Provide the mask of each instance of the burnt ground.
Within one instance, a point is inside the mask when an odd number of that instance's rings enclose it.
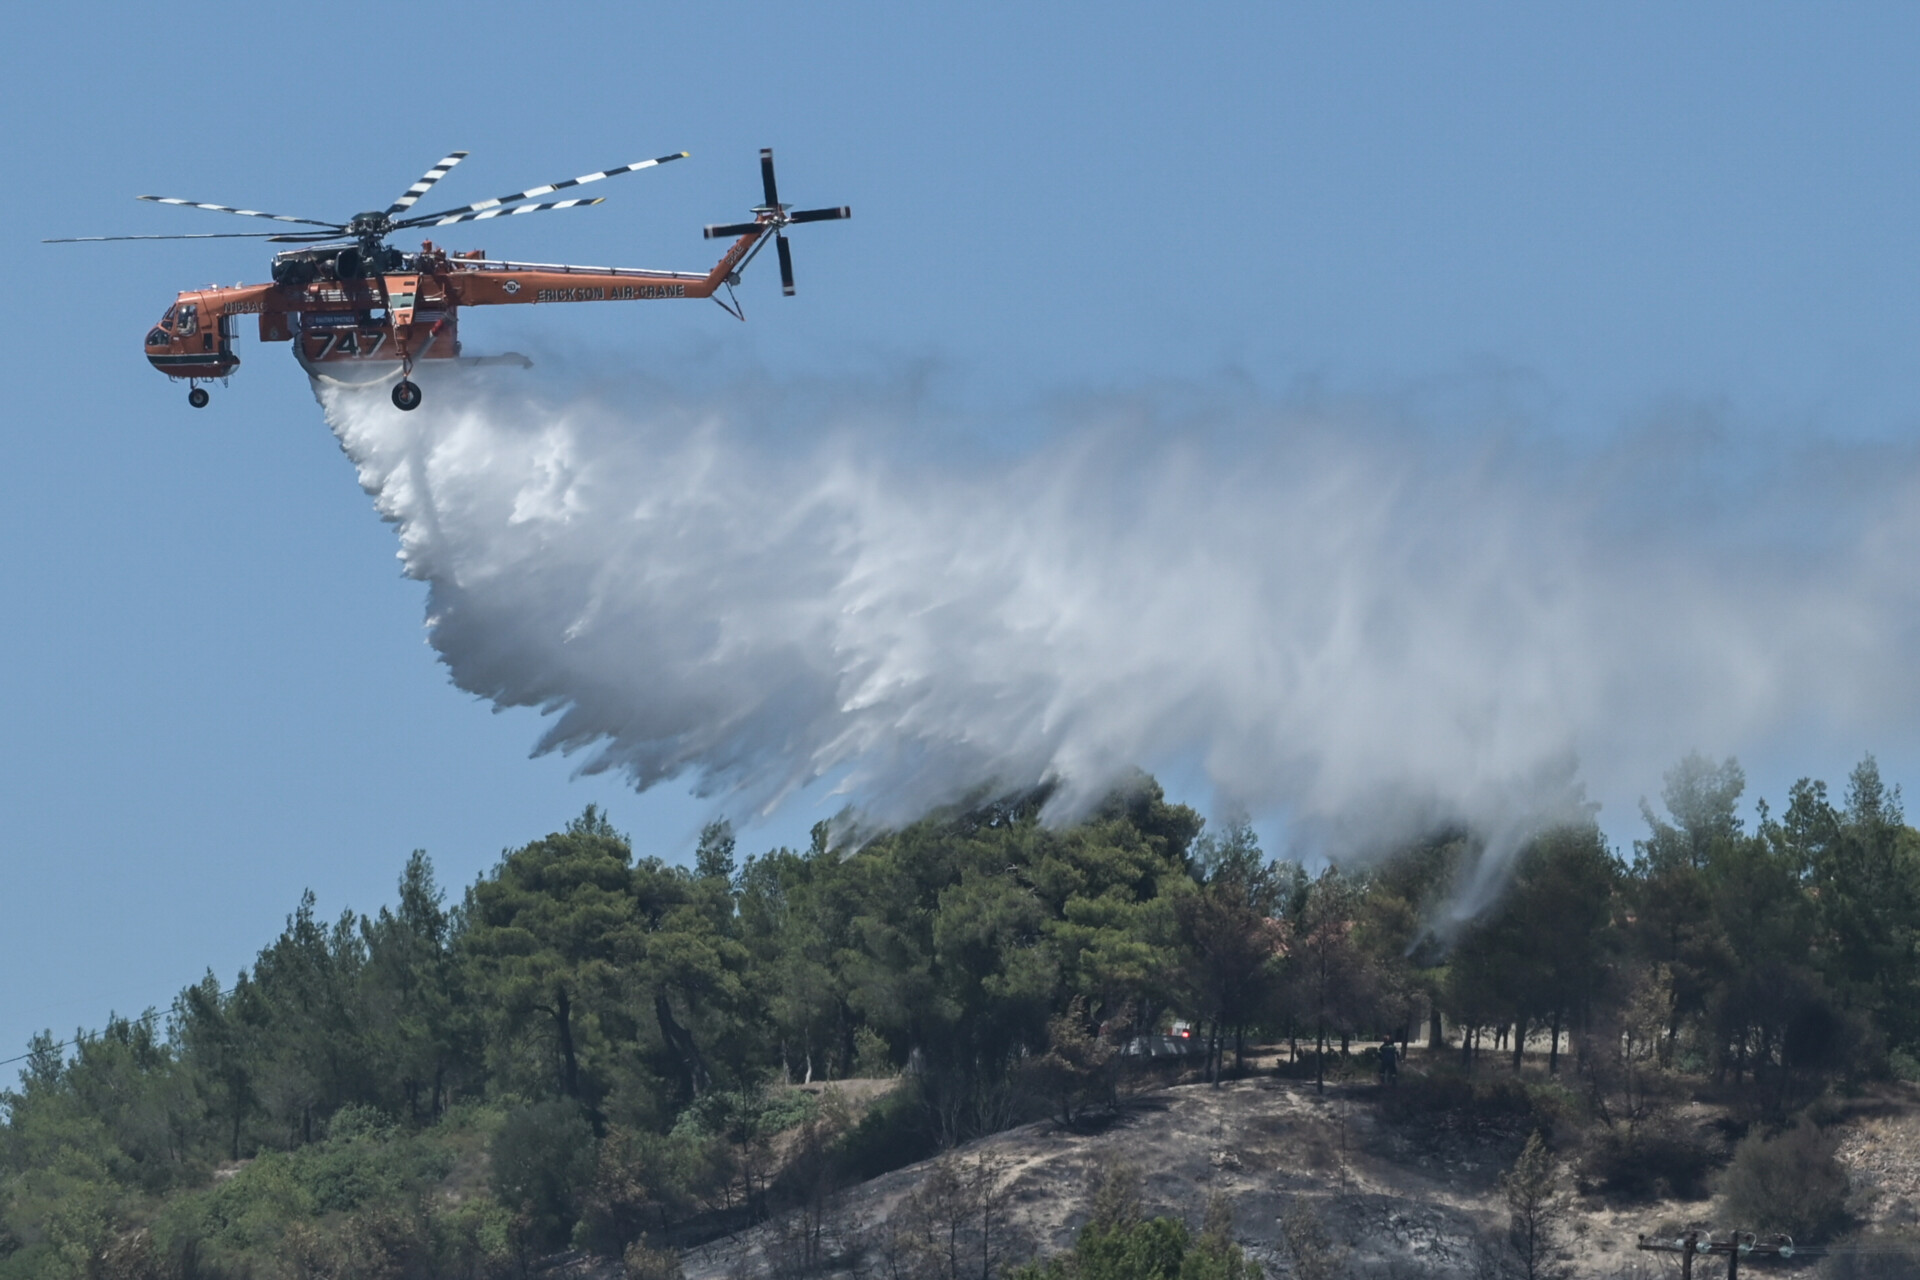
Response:
[[[1142,1171],[1145,1212],[1176,1214],[1198,1229],[1209,1196],[1223,1194],[1233,1206],[1235,1237],[1273,1280],[1291,1274],[1281,1246],[1281,1219],[1296,1203],[1312,1208],[1347,1257],[1347,1275],[1470,1277],[1478,1273],[1481,1237],[1504,1230],[1506,1210],[1498,1185],[1527,1136],[1508,1125],[1388,1119],[1373,1084],[1314,1086],[1268,1076],[1220,1085],[1182,1084],[1135,1096],[1098,1132],[1074,1131],[1051,1121],[1030,1124],[970,1143],[947,1158],[986,1175],[1002,1196],[1012,1261],[1066,1251],[1086,1218],[1092,1187],[1107,1162],[1124,1160]],[[1863,1226],[1900,1229],[1920,1223],[1920,1113],[1911,1090],[1900,1089],[1854,1108],[1838,1127]],[[1580,1280],[1678,1275],[1677,1259],[1636,1250],[1636,1235],[1714,1223],[1712,1201],[1669,1199],[1621,1203],[1585,1194],[1575,1198],[1560,1261]],[[826,1252],[839,1255],[841,1274],[877,1274],[875,1238],[930,1178],[937,1163],[928,1160],[839,1193],[825,1215]],[[686,1280],[734,1280],[793,1272],[795,1221],[781,1219],[686,1252]],[[1718,1119],[1711,1107],[1695,1105],[1692,1120],[1706,1126]]]

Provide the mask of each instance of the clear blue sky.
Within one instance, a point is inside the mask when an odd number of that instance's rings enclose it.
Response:
[[[232,218],[134,203],[145,192],[331,219],[386,204],[448,148],[473,152],[442,189],[451,204],[683,148],[692,160],[604,184],[605,206],[486,225],[448,242],[522,259],[704,268],[700,224],[741,217],[757,197],[756,148],[775,146],[789,201],[854,206],[855,220],[795,236],[800,297],[783,301],[765,271],[749,281],[745,327],[704,305],[566,309],[468,319],[469,346],[624,353],[686,379],[845,376],[917,386],[928,416],[982,448],[1019,453],[1057,398],[1180,383],[1374,395],[1444,424],[1496,401],[1533,431],[1597,440],[1679,405],[1702,406],[1736,442],[1802,431],[1898,441],[1919,417],[1920,8],[1893,4],[817,5],[729,9],[689,5],[108,5],[79,2],[15,12],[0,63],[6,122],[6,467],[1,471],[0,1058],[48,1025],[60,1032],[167,1000],[208,966],[230,979],[312,886],[325,913],[385,902],[409,849],[426,848],[455,891],[499,854],[598,802],[645,852],[684,858],[705,811],[686,797],[571,776],[568,761],[527,758],[537,719],[490,710],[449,685],[422,636],[423,588],[398,576],[393,547],[285,352],[244,340],[242,373],[200,413],[141,359],[140,337],[181,287],[262,279],[268,251],[255,241],[42,247],[43,236],[251,230]],[[799,839],[821,810],[803,808],[743,837],[747,850]],[[1839,779],[1852,757],[1780,763]],[[1867,743],[1899,781],[1908,745]],[[1753,781],[1777,800],[1787,779],[1761,762]]]

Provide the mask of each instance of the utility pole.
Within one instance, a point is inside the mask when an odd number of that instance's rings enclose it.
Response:
[[[1781,1235],[1762,1243],[1752,1231],[1732,1231],[1723,1239],[1714,1239],[1711,1233],[1695,1229],[1675,1238],[1639,1236],[1636,1248],[1641,1250],[1682,1254],[1683,1280],[1693,1280],[1693,1261],[1696,1256],[1726,1256],[1728,1280],[1738,1280],[1740,1260],[1744,1257],[1792,1258],[1825,1256],[1826,1249],[1817,1247],[1796,1247],[1790,1237]]]

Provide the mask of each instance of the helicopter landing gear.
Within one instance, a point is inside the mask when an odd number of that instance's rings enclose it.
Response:
[[[189,391],[188,401],[191,406],[197,409],[206,407],[210,400],[210,394],[203,388],[196,386]]]
[[[422,400],[422,393],[420,388],[409,380],[403,378],[393,389],[391,395],[392,403],[401,411],[411,411],[419,406]]]

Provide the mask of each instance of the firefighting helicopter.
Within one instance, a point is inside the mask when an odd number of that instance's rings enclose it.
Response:
[[[402,411],[419,407],[423,392],[410,378],[416,361],[461,359],[457,327],[459,307],[527,303],[710,298],[737,318],[745,319],[732,287],[771,237],[776,246],[784,295],[795,293],[787,226],[850,217],[848,206],[795,211],[779,201],[771,149],[760,150],[764,202],[752,208],[753,221],[705,226],[705,237],[738,237],[718,263],[706,273],[489,260],[481,250],[451,253],[427,240],[415,254],[386,245],[395,232],[604,203],[600,197],[539,202],[538,197],[687,157],[683,151],[428,214],[411,215],[411,208],[469,153],[456,150],[442,159],[383,211],[361,212],[342,223],[143,194],[142,200],[319,228],[315,231],[73,237],[44,243],[225,238],[254,238],[307,245],[272,257],[272,283],[182,291],[145,338],[146,357],[161,373],[190,382],[189,404],[205,408],[210,395],[200,382],[227,379],[241,362],[231,347],[242,315],[257,315],[262,342],[290,342],[297,361],[315,378],[331,378],[356,367],[374,374],[358,385],[376,384],[398,374],[390,399]]]

